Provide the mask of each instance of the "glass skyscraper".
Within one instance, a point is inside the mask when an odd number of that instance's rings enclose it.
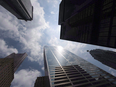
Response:
[[[93,58],[106,65],[115,69],[116,69],[116,52],[111,51],[107,50],[97,49],[93,49],[95,50],[90,50],[89,52]]]
[[[19,19],[26,20],[24,21],[29,21],[33,20],[33,7],[30,0],[0,0],[0,5],[2,6],[7,10],[17,17]]]
[[[61,47],[49,46],[45,46],[44,49],[44,56],[45,72],[45,76],[48,76],[50,82],[49,82],[51,87],[116,87],[116,77],[115,77],[112,75],[99,68],[83,59],[70,52],[66,50]]]
[[[57,24],[61,25],[61,28],[60,39],[72,41],[76,41],[77,42],[90,44],[102,46],[116,48],[116,0],[62,0],[59,6],[59,23]]]

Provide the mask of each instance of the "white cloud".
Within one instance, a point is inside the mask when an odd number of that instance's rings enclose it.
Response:
[[[33,29],[33,28],[44,29],[48,27],[49,27],[49,23],[47,22],[46,21],[44,17],[45,11],[44,13],[43,6],[42,8],[37,0],[31,0],[33,7],[34,5],[34,10],[33,15],[34,13],[33,20],[31,21],[26,23],[26,27],[30,29],[30,28]]]
[[[14,74],[14,78],[15,77],[12,83],[12,86],[15,87],[34,87],[34,84],[37,77],[41,76],[41,74],[38,70],[34,70],[33,69],[31,70],[30,70],[26,69],[28,70],[23,69],[19,71]]]
[[[59,1],[59,0],[47,0],[47,2],[51,4],[53,7],[57,7],[59,4],[58,5]]]
[[[42,67],[43,72],[44,71],[44,67]]]
[[[8,46],[4,40],[0,39],[0,54],[3,58],[4,57],[14,52],[17,53],[18,53],[18,50],[16,48],[10,47]]]
[[[20,42],[22,47],[25,52],[28,52],[28,56],[29,60],[34,61],[38,61],[39,63],[42,59],[43,61],[42,54],[43,54],[42,50],[42,46],[40,44],[40,40],[42,39],[41,37],[43,34],[43,32],[41,32],[47,28],[49,28],[49,23],[47,22],[46,21],[44,16],[45,12],[44,13],[43,7],[41,7],[37,0],[31,0],[32,2],[33,7],[34,5],[34,11],[33,16],[34,14],[33,18],[34,17],[32,21],[24,22],[26,21],[21,21],[14,16],[6,10],[4,8],[0,7],[0,20],[3,20],[0,23],[0,29],[3,33],[0,34],[3,38],[10,38],[18,42]]]
[[[65,45],[65,49],[67,49],[72,52],[76,54],[76,53],[80,51],[82,53],[86,51],[83,51],[83,48],[87,45],[85,44],[74,42],[68,42],[66,46]]]
[[[51,13],[51,14],[55,14],[52,10]]]
[[[53,46],[57,46],[58,44],[58,39],[55,37],[54,37],[49,40],[49,44],[51,44]]]

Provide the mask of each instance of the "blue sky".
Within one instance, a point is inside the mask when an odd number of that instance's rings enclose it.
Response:
[[[97,49],[106,49],[116,51],[115,49],[108,48],[97,46],[90,45],[78,43],[79,42],[73,42],[64,40],[60,40],[60,27],[58,24],[58,20],[59,4],[61,0],[31,0],[32,4],[34,7],[34,18],[32,21],[28,21],[28,22],[22,20],[18,20],[17,18],[2,7],[0,5],[0,44],[0,58],[4,57],[14,52],[17,53],[21,53],[25,52],[29,55],[28,56],[23,62],[17,70],[14,75],[14,79],[11,85],[11,87],[33,87],[35,81],[37,77],[42,76],[44,76],[43,54],[43,47],[46,45],[57,45],[61,46],[66,49],[92,63],[110,73],[116,76],[116,71],[113,69],[104,65],[97,61],[92,58],[90,54],[86,52],[86,50]]]

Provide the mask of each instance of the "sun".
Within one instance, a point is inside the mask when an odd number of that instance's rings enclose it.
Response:
[[[57,48],[59,52],[62,52],[63,50],[64,49],[60,46],[57,47]]]

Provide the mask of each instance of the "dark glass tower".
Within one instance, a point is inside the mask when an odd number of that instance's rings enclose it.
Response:
[[[116,69],[116,52],[111,51],[107,50],[97,49],[93,50],[90,50],[89,52],[92,56],[93,58],[108,66],[113,68]]]
[[[45,75],[49,77],[50,85],[52,87],[115,87],[116,85],[116,77],[115,77],[101,69],[90,63],[83,59],[68,51],[63,49],[64,48],[52,46],[45,46],[44,49],[44,57],[45,71]]]
[[[62,0],[60,4],[59,15],[59,25],[61,25],[61,30],[60,39],[68,40],[73,41],[90,44],[102,46],[116,48],[116,0],[82,0]],[[68,1],[68,3],[66,2]]]
[[[30,20],[30,22],[33,18],[33,7],[30,1],[31,0],[0,0],[0,5],[1,5],[10,12],[14,15],[19,19],[25,20],[26,21]]]

